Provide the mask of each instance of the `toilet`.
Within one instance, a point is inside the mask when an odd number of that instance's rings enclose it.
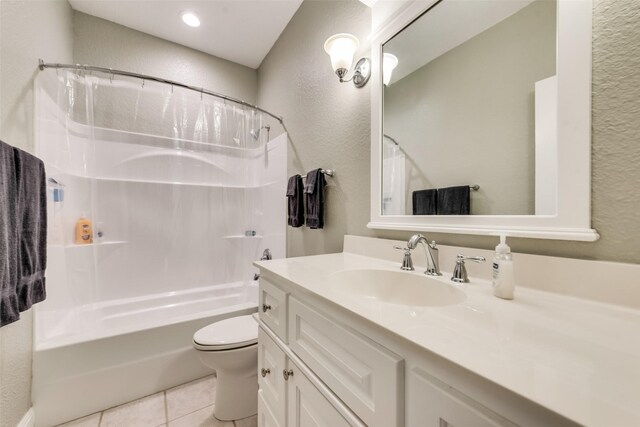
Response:
[[[230,318],[213,323],[197,331],[193,337],[193,344],[201,361],[208,367],[217,371],[217,379],[214,416],[218,419],[224,421],[236,420],[252,416],[257,413],[257,402],[258,382],[257,378],[258,324],[251,314]]]

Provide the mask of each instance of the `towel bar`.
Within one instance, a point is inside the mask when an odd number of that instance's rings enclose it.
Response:
[[[321,169],[321,173],[322,173],[327,176],[333,177],[335,174],[335,170],[333,169]],[[304,179],[308,176],[306,174],[302,176],[302,179]]]

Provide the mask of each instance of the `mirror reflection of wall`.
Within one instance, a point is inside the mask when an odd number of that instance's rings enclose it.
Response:
[[[383,215],[436,214],[513,215],[555,214],[555,131],[556,5],[555,0],[443,0],[384,45],[383,52],[396,55],[398,63],[384,91],[383,140]],[[454,186],[467,187],[467,195],[457,190],[443,198],[445,191],[430,191]],[[480,185],[479,191],[468,191],[472,185]]]

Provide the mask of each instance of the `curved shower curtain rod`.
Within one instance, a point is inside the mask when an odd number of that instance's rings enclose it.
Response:
[[[264,113],[274,118],[284,127],[284,123],[283,118],[259,107],[238,99],[225,95],[221,94],[199,87],[192,86],[178,82],[153,76],[109,68],[85,65],[75,64],[46,63],[41,59],[39,59],[39,69],[43,70],[47,68],[58,69],[64,69],[101,72],[107,74],[124,76],[138,78],[144,81],[148,80],[183,88],[197,92],[201,94],[205,94],[242,105]]]

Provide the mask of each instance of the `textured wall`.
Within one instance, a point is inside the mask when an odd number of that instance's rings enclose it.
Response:
[[[341,251],[344,234],[373,235],[373,231],[365,228],[369,218],[370,88],[356,89],[352,83],[340,84],[331,67],[329,58],[323,48],[324,41],[331,35],[341,32],[353,33],[361,40],[360,56],[369,54],[368,38],[371,22],[371,10],[356,0],[343,1],[304,1],[259,68],[259,104],[284,117],[289,133],[288,174],[302,173],[318,167],[337,169],[336,177],[328,179],[327,195],[326,225],[324,230],[296,229],[288,228],[287,241],[289,257]],[[274,125],[272,132],[281,132],[281,126]]]
[[[475,215],[530,215],[535,213],[535,186],[534,83],[556,74],[556,2],[540,0],[533,3],[384,88],[384,132],[394,138],[410,161],[405,162],[406,214],[412,215],[412,191],[468,184],[479,184],[482,190],[471,193],[471,213]],[[384,46],[385,53],[398,53],[400,64],[413,54],[401,56],[393,42],[409,41],[415,45],[419,42],[411,33],[403,32]],[[432,21],[427,14],[421,18],[422,26]]]
[[[291,131],[289,174],[320,166],[334,166],[339,170],[333,186],[328,189],[328,208],[329,222],[325,231],[288,230],[289,256],[340,250],[342,234],[376,235],[385,238],[404,239],[411,235],[407,232],[375,231],[365,229],[369,216],[369,116],[364,110],[370,106],[368,91],[355,91],[350,85],[336,85],[329,66],[329,60],[322,50],[324,38],[339,31],[352,32],[365,42],[370,15],[355,2],[305,1],[259,69],[259,101],[284,116]],[[602,236],[596,243],[555,241],[532,239],[513,239],[509,242],[515,251],[546,255],[640,263],[640,224],[637,219],[640,208],[640,145],[638,141],[640,127],[640,1],[620,0],[594,0],[593,23],[593,80],[592,205],[593,225]],[[433,233],[432,237],[444,244],[484,248],[492,248],[497,243],[495,238]]]
[[[248,102],[255,103],[257,94],[257,71],[253,69],[188,48],[102,19],[74,11],[73,16],[74,40],[74,63],[78,63],[119,69],[147,74],[177,81],[229,95]]]
[[[32,89],[33,78],[37,73],[37,58],[48,58],[62,62],[71,61],[73,44],[71,17],[71,9],[66,1],[49,0],[45,1],[15,1],[1,0],[0,5],[0,139],[30,152],[33,148],[33,93]],[[31,310],[23,313],[19,321],[0,329],[0,427],[14,427],[20,420],[31,406],[31,378],[33,318]]]

